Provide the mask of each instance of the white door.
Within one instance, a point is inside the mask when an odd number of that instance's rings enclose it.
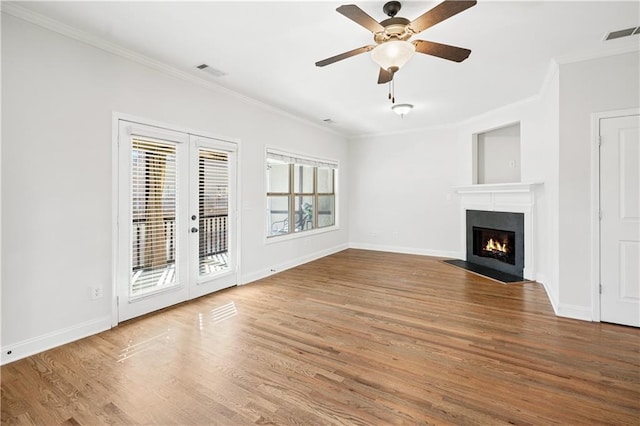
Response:
[[[189,219],[190,227],[190,256],[193,260],[190,264],[192,283],[190,291],[190,299],[235,285],[237,277],[236,258],[231,254],[236,252],[236,216],[235,212],[236,200],[236,144],[195,136],[190,136],[191,157],[191,178]]]
[[[640,326],[640,114],[621,117],[604,118],[600,119],[600,208],[602,216],[600,224],[601,297],[601,321],[636,326]]]
[[[236,284],[235,205],[236,144],[121,120],[119,124],[118,145],[118,218],[117,294],[118,321],[122,321],[206,294]]]

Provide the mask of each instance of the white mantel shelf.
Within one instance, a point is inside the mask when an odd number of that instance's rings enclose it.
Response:
[[[534,255],[536,251],[535,246],[534,217],[534,207],[536,200],[536,188],[541,187],[544,183],[532,182],[518,183],[480,184],[456,187],[455,191],[460,197],[461,205],[462,247],[466,247],[466,210],[475,210],[513,212],[524,214],[524,278],[533,280],[536,272]]]
[[[536,187],[543,185],[542,183],[524,182],[526,183],[475,184],[477,185],[462,186],[454,188],[455,192],[459,195],[463,206],[468,209],[516,212],[524,212],[522,208],[528,209],[535,204]]]
[[[499,193],[522,192],[531,192],[535,190],[535,187],[543,184],[538,182],[526,182],[524,183],[510,183],[488,184],[477,184],[466,186],[462,186],[454,188],[456,193],[460,194],[477,193]]]

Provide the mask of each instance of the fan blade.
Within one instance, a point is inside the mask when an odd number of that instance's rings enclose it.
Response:
[[[457,62],[462,62],[471,54],[471,50],[454,46],[421,40],[417,40],[413,41],[417,52],[434,56]]]
[[[373,49],[376,46],[370,45],[364,46],[332,57],[319,61],[315,63],[316,66],[321,67],[340,61],[359,54],[367,52]]]
[[[356,5],[344,5],[337,8],[336,11],[372,32],[373,33],[384,31],[384,27]]]
[[[478,1],[474,0],[468,1],[456,0],[446,0],[414,20],[409,24],[409,28],[416,34],[421,32],[430,27],[439,23],[475,5]]]
[[[390,82],[393,79],[394,73],[389,70],[385,70],[385,69],[381,67],[380,70],[378,80],[378,84],[382,84]]]

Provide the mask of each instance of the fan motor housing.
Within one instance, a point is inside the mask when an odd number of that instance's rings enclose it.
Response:
[[[388,1],[383,7],[383,12],[387,15],[393,18],[400,11],[401,7],[401,3],[398,1]]]
[[[379,32],[374,34],[374,41],[379,44],[391,40],[391,39],[405,41],[409,39],[413,34],[409,29],[410,20],[400,17],[393,17],[380,22],[381,25],[385,27],[384,31]]]

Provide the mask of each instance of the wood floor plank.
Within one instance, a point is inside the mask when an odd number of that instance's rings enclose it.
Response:
[[[57,424],[80,425],[117,424],[208,424],[231,425],[270,424],[302,425],[485,424],[589,424],[640,425],[640,329],[603,323],[591,323],[556,317],[542,286],[534,282],[503,285],[446,264],[437,258],[350,249],[272,276],[246,286],[236,287],[126,322],[108,331],[1,367],[1,424]]]

